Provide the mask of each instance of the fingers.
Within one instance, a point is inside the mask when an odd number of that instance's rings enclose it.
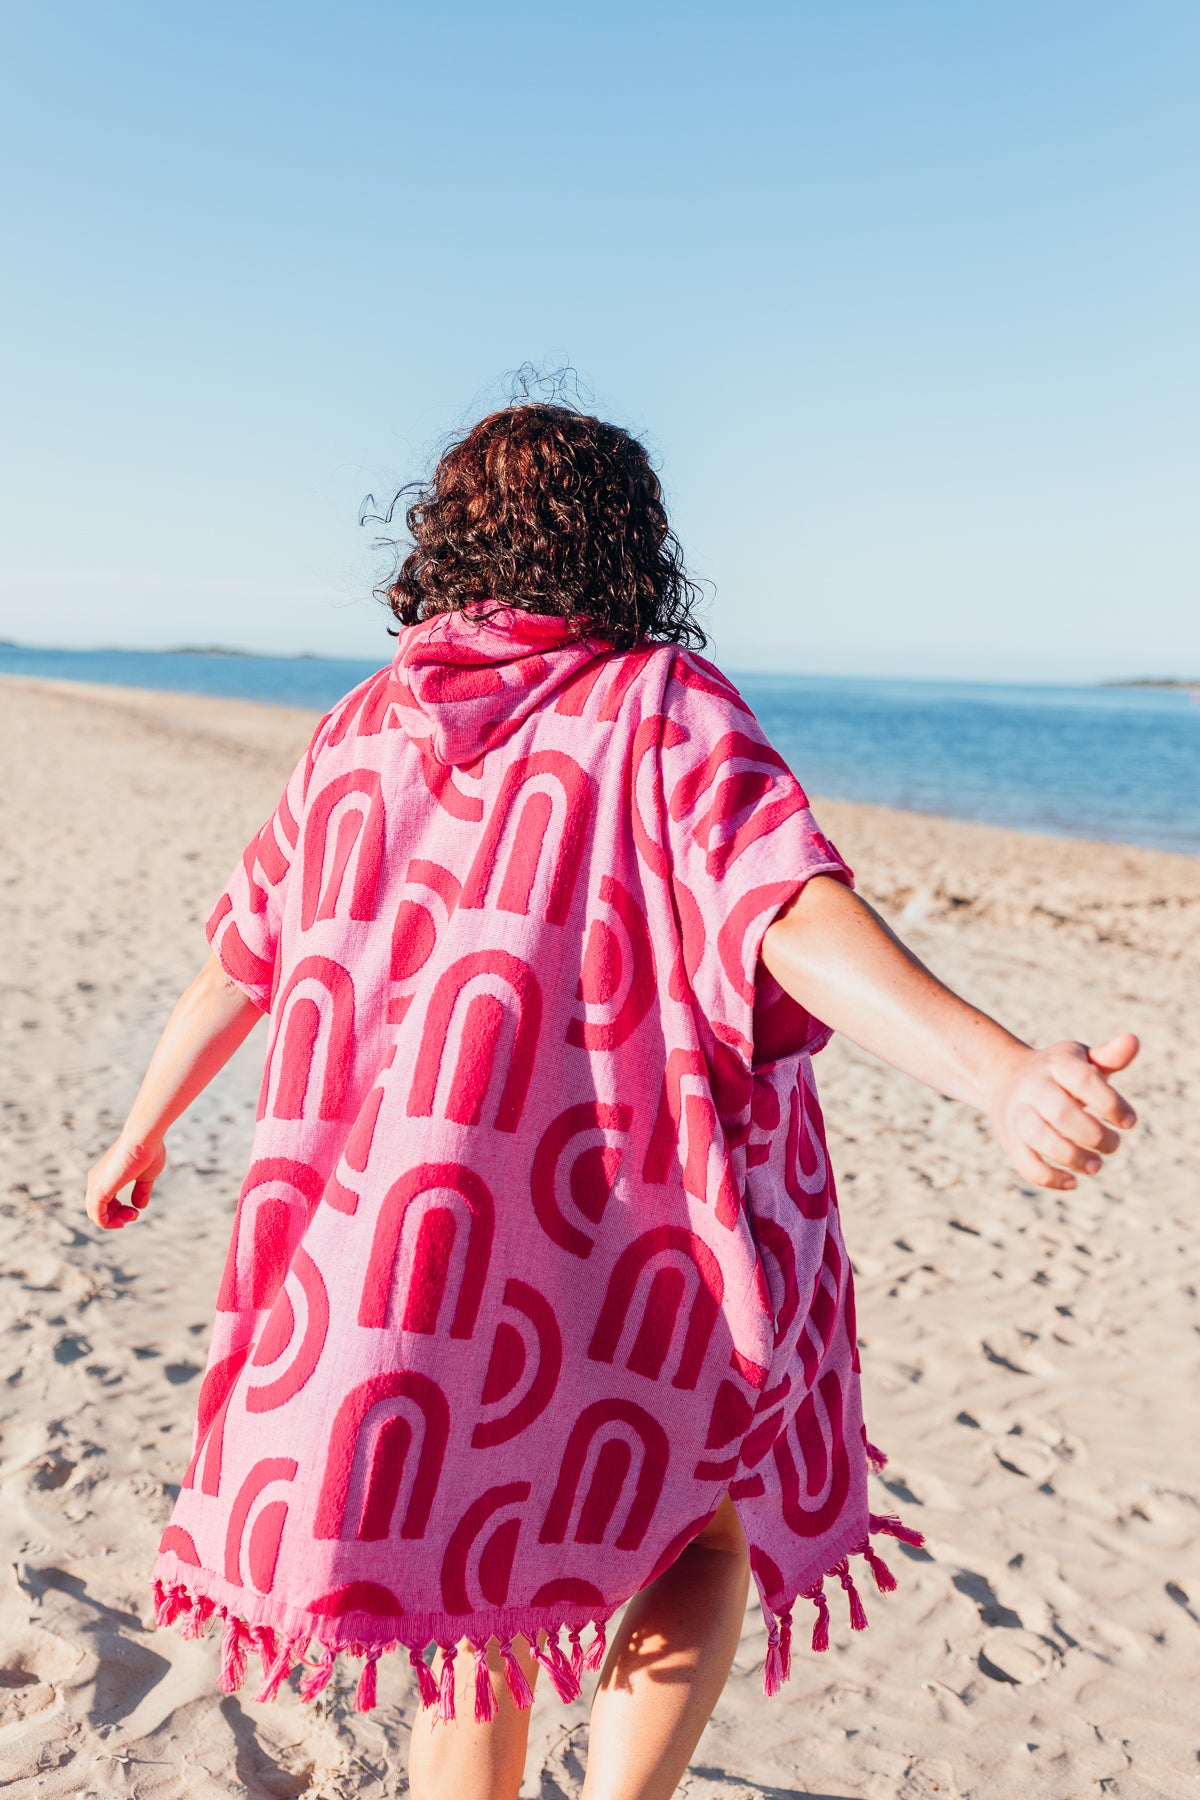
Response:
[[[166,1164],[165,1148],[160,1144],[148,1153],[140,1150],[132,1154],[117,1143],[89,1171],[85,1199],[87,1216],[99,1229],[118,1229],[139,1219],[150,1201],[154,1184]],[[132,1181],[134,1186],[127,1200],[120,1200],[117,1195]]]
[[[1110,1040],[1104,1045],[1090,1048],[1088,1053],[1090,1062],[1105,1072],[1116,1072],[1130,1065],[1140,1051],[1140,1042],[1134,1033],[1124,1033]]]
[[[1073,1141],[1046,1121],[1038,1112],[1030,1114],[1021,1135],[1027,1147],[1043,1160],[1064,1169],[1090,1175],[1097,1173],[1102,1165],[1101,1156],[1095,1151]]]
[[[129,1204],[140,1212],[149,1204],[154,1184],[166,1165],[165,1148],[160,1144],[151,1161],[139,1174],[134,1184]]]
[[[114,1190],[107,1190],[103,1185],[89,1183],[86,1205],[87,1216],[100,1229],[116,1229],[140,1217],[140,1212],[131,1205],[119,1201]]]
[[[1015,1097],[1019,1103],[1008,1119],[1013,1162],[1020,1172],[1043,1187],[1074,1188],[1076,1174],[1095,1175],[1121,1143],[1120,1133],[1135,1123],[1134,1110],[1108,1082],[1108,1070],[1126,1066],[1138,1052],[1137,1039],[1128,1034],[1090,1052],[1085,1044],[1065,1043],[1035,1054]]]
[[[1137,1049],[1138,1040],[1128,1033],[1124,1039],[1113,1039],[1112,1044],[1088,1051],[1084,1045],[1063,1046],[1064,1053],[1055,1059],[1054,1076],[1061,1087],[1097,1118],[1107,1121],[1119,1130],[1127,1130],[1136,1123],[1136,1113],[1130,1104],[1107,1080],[1104,1066],[1096,1058],[1111,1051],[1114,1045],[1134,1045],[1134,1050],[1121,1062],[1111,1063],[1112,1068],[1127,1066]]]
[[[149,1204],[153,1188],[154,1178],[141,1178],[134,1184],[130,1197],[129,1206],[139,1212],[143,1211]]]
[[[1046,1092],[1035,1097],[1031,1102],[1034,1111],[1047,1126],[1074,1145],[1084,1150],[1110,1155],[1121,1145],[1120,1132],[1096,1116],[1080,1102],[1056,1083],[1050,1083]]]
[[[1069,1190],[1075,1188],[1077,1184],[1075,1176],[1067,1171],[1053,1168],[1025,1143],[1019,1142],[1010,1149],[1010,1161],[1017,1172],[1038,1187],[1057,1190]]]

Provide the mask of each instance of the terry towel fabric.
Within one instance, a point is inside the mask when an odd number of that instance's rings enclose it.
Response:
[[[827,1576],[846,1589],[854,1628],[866,1622],[847,1558],[861,1552],[882,1588],[895,1585],[869,1534],[917,1535],[869,1511],[852,1294],[810,1060],[829,1035],[762,973],[758,951],[768,923],[814,873],[851,877],[737,691],[706,661],[670,645],[621,652],[570,637],[562,622],[490,606],[404,630],[396,659],[332,710],[211,916],[208,938],[227,972],[271,1019],[257,1128],[220,1294],[190,1464],[154,1570],[158,1619],[199,1634],[214,1616],[226,1624],[221,1686],[240,1686],[250,1649],[264,1660],[263,1698],[306,1661],[305,1695],[321,1690],[342,1650],[364,1659],[358,1704],[372,1705],[379,1654],[408,1652],[425,1702],[453,1711],[453,1674],[435,1684],[428,1649],[474,1648],[478,1716],[492,1713],[485,1644],[497,1637],[515,1699],[529,1703],[511,1641],[522,1633],[564,1698],[602,1654],[604,1622],[698,1533],[728,1491],[744,1525],[769,1632],[766,1691],[786,1677],[793,1603],[811,1600],[816,1648],[828,1642]]]

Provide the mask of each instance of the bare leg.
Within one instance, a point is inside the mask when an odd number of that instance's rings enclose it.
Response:
[[[489,1667],[499,1712],[493,1722],[482,1724],[474,1722],[474,1654],[463,1644],[455,1660],[456,1719],[452,1722],[435,1721],[432,1710],[420,1709],[411,1731],[409,1751],[410,1800],[516,1800],[523,1776],[531,1711],[517,1709],[509,1695],[496,1642],[489,1643]],[[538,1672],[524,1639],[517,1639],[513,1648],[532,1687]]]
[[[671,1800],[725,1684],[739,1640],[749,1586],[749,1563],[746,1542],[733,1505],[726,1496],[708,1527],[660,1577],[631,1600],[607,1656],[593,1704],[584,1800]]]

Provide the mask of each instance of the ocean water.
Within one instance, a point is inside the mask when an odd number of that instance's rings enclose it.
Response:
[[[1185,690],[841,679],[821,677],[742,675],[730,671],[769,735],[809,791],[1043,832],[1200,853],[1200,707]],[[324,710],[379,665],[368,661],[115,651],[65,651],[0,645],[0,672],[226,696]]]

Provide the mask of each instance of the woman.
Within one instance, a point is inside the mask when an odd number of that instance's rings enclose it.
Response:
[[[215,1614],[225,1624],[221,1687],[240,1687],[249,1650],[262,1657],[264,1699],[302,1664],[304,1695],[320,1693],[342,1652],[363,1658],[357,1704],[373,1706],[378,1656],[408,1653],[424,1705],[410,1748],[413,1795],[504,1800],[520,1787],[533,1682],[540,1669],[564,1699],[598,1666],[586,1794],[642,1800],[672,1794],[730,1669],[752,1572],[768,1627],[767,1694],[788,1676],[794,1607],[803,1602],[821,1650],[839,1591],[854,1630],[866,1624],[855,1568],[893,1588],[878,1538],[917,1535],[869,1509],[851,1286],[810,1062],[834,1029],[985,1115],[1023,1177],[1059,1189],[1096,1170],[1134,1116],[1107,1080],[1136,1054],[1136,1039],[1033,1050],[941,986],[852,892],[850,874],[736,690],[697,654],[693,597],[645,450],[621,430],[558,405],[525,404],[491,415],[449,450],[407,514],[414,545],[388,594],[401,628],[396,660],[333,708],[210,918],[212,957],[172,1014],[121,1137],[89,1175],[88,1212],[106,1228],[136,1220],[164,1166],[163,1134],[266,1011],[272,1017],[256,1134],[221,1290],[191,1463],[155,1571],[158,1618],[198,1635]],[[610,1643],[605,1625],[633,1594]]]

